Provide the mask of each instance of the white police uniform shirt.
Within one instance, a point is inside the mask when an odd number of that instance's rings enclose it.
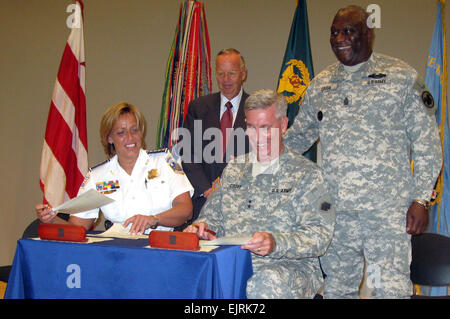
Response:
[[[119,164],[117,155],[102,164],[90,169],[77,195],[93,189],[115,200],[115,201],[100,208],[105,218],[111,222],[123,224],[129,218],[138,214],[151,216],[172,208],[172,201],[179,195],[186,192],[193,194],[193,188],[180,166],[176,162],[168,150],[153,152],[147,152],[141,149],[131,175],[127,174]],[[74,216],[87,219],[98,218],[99,208],[76,214]],[[158,226],[157,230],[172,230],[172,228]],[[149,228],[146,233],[150,232]]]

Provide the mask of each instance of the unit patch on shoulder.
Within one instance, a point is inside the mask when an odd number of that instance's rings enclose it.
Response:
[[[434,114],[436,110],[436,106],[432,95],[428,89],[425,83],[422,79],[416,79],[416,80],[413,87],[416,92],[421,100],[423,105],[426,107],[428,113],[430,114]]]
[[[423,91],[422,94],[422,101],[424,105],[428,108],[432,109],[433,108],[435,104],[434,103],[434,99],[432,95],[429,91]]]

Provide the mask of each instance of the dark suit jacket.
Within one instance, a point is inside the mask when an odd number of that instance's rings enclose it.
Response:
[[[190,102],[188,112],[185,119],[183,127],[189,130],[191,134],[191,149],[192,155],[194,150],[194,120],[201,120],[202,126],[202,138],[205,131],[209,128],[220,128],[220,93],[215,93],[206,96],[202,96]],[[196,218],[202,206],[205,200],[202,196],[203,192],[211,187],[213,181],[217,179],[221,174],[227,163],[224,160],[223,163],[206,163],[202,157],[203,161],[200,163],[193,163],[193,157],[189,157],[192,163],[183,162],[183,168],[187,176],[194,188],[194,194],[192,198],[194,202],[194,218]],[[241,100],[234,124],[233,129],[242,128],[245,132],[246,126],[244,108],[245,100],[249,97],[247,93],[243,92]],[[242,145],[240,151],[236,142],[232,153],[235,157],[242,154]],[[249,150],[248,138],[245,137],[245,144],[244,151],[246,154]],[[211,141],[202,139],[202,151]],[[196,204],[196,200],[201,202]],[[198,157],[203,154],[197,154]]]

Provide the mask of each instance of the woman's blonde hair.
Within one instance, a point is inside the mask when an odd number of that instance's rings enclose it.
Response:
[[[131,104],[125,102],[121,102],[108,108],[103,115],[100,125],[100,136],[102,145],[105,153],[109,158],[113,157],[116,153],[115,148],[113,144],[108,143],[108,137],[117,119],[122,115],[128,113],[132,114],[136,119],[136,121],[141,133],[142,144],[142,148],[146,149],[145,141],[146,131],[146,123],[145,119],[143,115],[137,107]]]

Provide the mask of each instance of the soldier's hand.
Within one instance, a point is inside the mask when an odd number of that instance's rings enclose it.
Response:
[[[246,244],[241,246],[242,249],[247,249],[254,253],[258,255],[265,256],[271,253],[275,249],[276,245],[275,240],[271,233],[263,232],[255,232],[250,240]]]
[[[204,222],[200,222],[195,224],[190,225],[183,230],[183,232],[196,233],[200,239],[207,240],[212,240],[216,239],[216,235],[215,237],[208,229],[208,225]]]
[[[424,206],[419,204],[420,203],[413,202],[408,210],[406,217],[406,232],[411,235],[418,235],[424,232],[427,228],[429,219],[428,212]]]

